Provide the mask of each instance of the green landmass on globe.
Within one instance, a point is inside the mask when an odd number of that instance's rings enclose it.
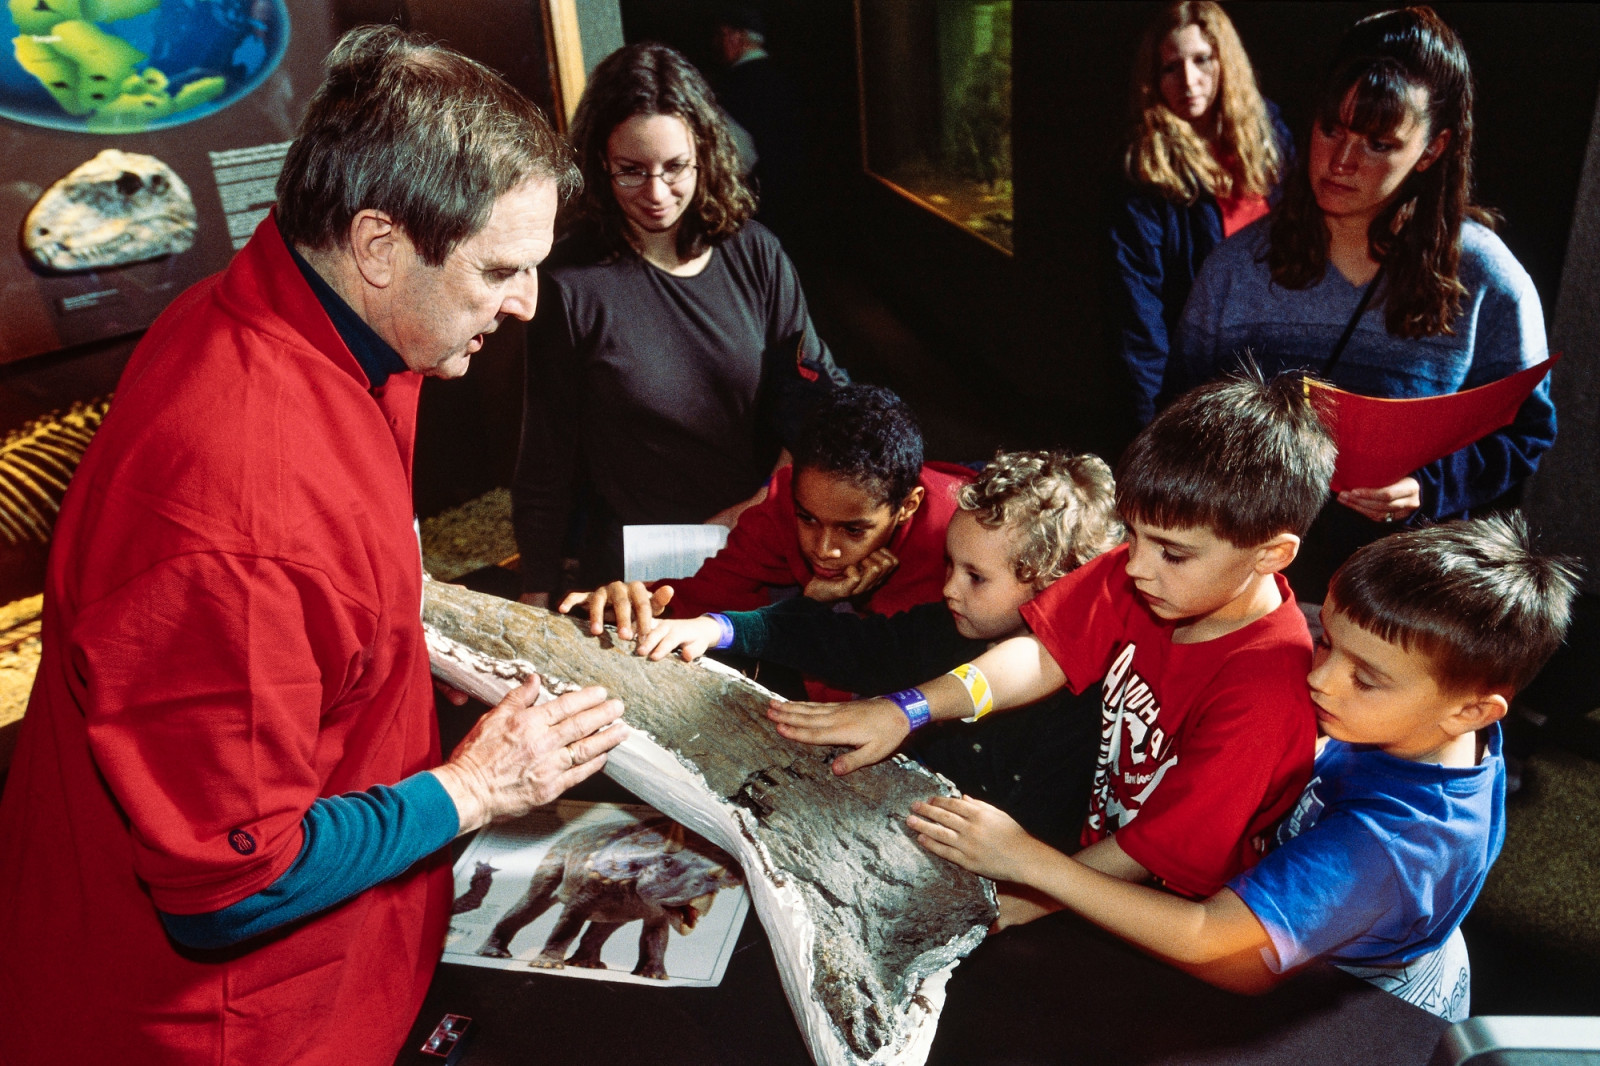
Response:
[[[17,63],[40,82],[67,114],[84,118],[91,131],[137,130],[156,119],[209,102],[226,91],[226,79],[220,76],[203,77],[182,86],[175,95],[168,91],[168,76],[152,66],[137,70],[149,57],[121,38],[100,28],[96,23],[118,21],[159,9],[162,0],[7,0],[13,18],[21,33],[13,42]]]

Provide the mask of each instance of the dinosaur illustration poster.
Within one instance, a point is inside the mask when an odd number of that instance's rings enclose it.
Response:
[[[749,906],[738,866],[718,848],[648,807],[561,801],[521,819],[482,830],[455,864],[456,901],[443,961],[584,978],[668,986],[709,987],[720,983]]]

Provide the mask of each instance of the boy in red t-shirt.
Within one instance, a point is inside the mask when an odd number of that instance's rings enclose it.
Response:
[[[1213,382],[1181,397],[1136,438],[1117,469],[1117,503],[1129,530],[1128,542],[1062,578],[1022,609],[1034,635],[1014,638],[919,688],[847,704],[774,703],[768,713],[783,735],[803,742],[853,746],[833,763],[838,774],[884,759],[928,720],[970,717],[1028,704],[1068,685],[1074,692],[1103,681],[1101,753],[1078,860],[1126,881],[1152,880],[1191,898],[1210,896],[1259,857],[1259,836],[1290,809],[1309,778],[1317,726],[1304,681],[1313,654],[1309,632],[1281,571],[1295,556],[1301,536],[1325,501],[1333,471],[1335,448],[1294,377],[1266,383],[1256,377]],[[1026,921],[1054,907],[1025,892],[1002,892],[1001,926]]]
[[[890,390],[878,386],[853,385],[832,391],[809,413],[796,445],[794,463],[776,472],[764,500],[742,512],[726,546],[691,578],[650,584],[617,582],[591,593],[571,592],[560,605],[562,613],[586,601],[594,633],[602,630],[602,609],[613,611],[620,637],[631,638],[636,623],[642,636],[650,633],[656,616],[695,617],[711,611],[752,610],[769,604],[772,589],[798,586],[805,597],[826,603],[848,600],[862,613],[889,615],[941,599],[945,576],[945,538],[960,488],[974,478],[971,469],[943,464],[923,464],[923,439],[911,408]],[[848,694],[811,686],[813,698],[847,698]]]

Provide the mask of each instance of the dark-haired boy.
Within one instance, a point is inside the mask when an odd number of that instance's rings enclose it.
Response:
[[[1034,635],[1012,639],[920,688],[844,705],[775,703],[768,712],[783,735],[800,741],[853,747],[833,763],[837,774],[883,759],[929,719],[963,718],[1031,703],[1066,685],[1079,692],[1103,679],[1101,751],[1079,861],[1126,881],[1155,880],[1184,896],[1208,897],[1258,858],[1258,839],[1290,808],[1310,775],[1316,724],[1303,679],[1312,655],[1306,624],[1280,572],[1294,557],[1300,537],[1327,496],[1335,447],[1305,397],[1299,380],[1240,378],[1208,384],[1178,399],[1137,437],[1117,468],[1117,505],[1129,529],[1129,542],[1061,579],[1022,609]],[[1001,924],[1026,920],[1049,908],[1005,892]]]
[[[808,413],[796,443],[793,464],[776,472],[764,500],[742,512],[725,547],[690,578],[652,584],[615,582],[592,593],[570,593],[559,607],[564,612],[587,601],[595,633],[601,629],[603,608],[612,608],[620,635],[649,634],[656,616],[694,617],[711,611],[750,610],[770,603],[772,589],[798,586],[805,597],[822,602],[848,601],[861,612],[888,615],[942,599],[946,529],[956,509],[956,493],[973,475],[968,468],[924,462],[922,434],[910,407],[889,389],[870,385],[851,385],[831,391]],[[813,698],[846,698],[849,693],[808,685]]]
[[[1505,778],[1499,723],[1513,694],[1528,683],[1562,641],[1576,584],[1561,562],[1532,555],[1520,520],[1482,519],[1402,532],[1362,548],[1334,575],[1323,611],[1325,628],[1308,681],[1324,736],[1313,779],[1274,836],[1278,847],[1203,903],[1117,882],[1029,839],[1004,813],[973,799],[937,799],[915,806],[909,823],[929,850],[987,876],[1026,883],[1105,928],[1212,981],[1230,987],[1256,988],[1314,959],[1326,959],[1429,1011],[1458,1022],[1468,1014],[1470,985],[1465,948],[1458,930],[1503,843]]]

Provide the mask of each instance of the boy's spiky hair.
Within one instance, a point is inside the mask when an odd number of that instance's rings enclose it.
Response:
[[[919,483],[924,454],[922,434],[912,409],[892,391],[880,386],[857,384],[832,390],[810,410],[800,430],[793,456],[794,470],[813,469],[848,479],[879,502],[898,508]]]
[[[1117,504],[1123,519],[1169,529],[1207,528],[1236,547],[1254,547],[1286,532],[1302,536],[1327,500],[1336,457],[1335,443],[1313,409],[1300,374],[1283,374],[1268,382],[1251,362],[1239,373],[1201,386],[1181,396],[1138,435],[1123,456],[1116,473]]]
[[[972,513],[984,528],[1014,530],[1013,564],[1016,580],[1040,588],[1121,542],[1124,528],[1115,511],[1115,490],[1111,470],[1103,460],[1093,454],[1073,455],[1058,451],[998,452],[973,482],[962,487],[957,498],[959,509]]]
[[[1449,692],[1516,692],[1529,683],[1564,639],[1578,582],[1572,562],[1533,552],[1524,519],[1515,513],[1402,531],[1361,548],[1340,569],[1330,582],[1328,606],[1379,638],[1429,657],[1438,687]]]

